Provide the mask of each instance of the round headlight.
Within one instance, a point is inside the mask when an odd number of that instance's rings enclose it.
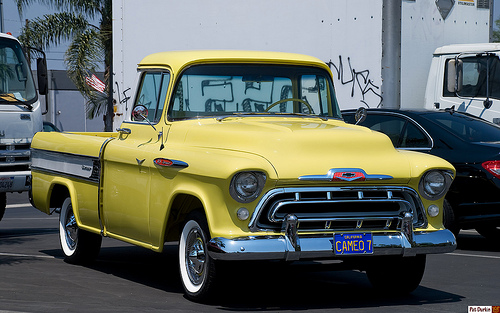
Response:
[[[266,177],[264,173],[258,172],[241,172],[236,174],[232,179],[230,186],[230,193],[233,198],[238,201],[243,203],[247,203],[252,201],[256,199],[259,195],[263,189]]]
[[[437,195],[441,193],[444,189],[445,187],[445,179],[444,175],[440,172],[431,172],[427,174],[426,175],[424,179],[424,184],[425,192],[430,195]]]
[[[451,178],[449,174],[445,172],[441,171],[433,170],[435,171],[430,171],[425,174],[422,178],[419,185],[419,190],[424,197],[430,200],[433,200],[439,198],[444,195],[451,183]]]

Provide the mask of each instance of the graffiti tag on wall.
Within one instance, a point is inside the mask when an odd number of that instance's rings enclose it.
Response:
[[[344,67],[342,56],[340,56],[337,65],[331,59],[327,64],[335,75],[342,85],[351,86],[351,92],[350,94],[351,98],[360,97],[359,101],[368,107],[380,107],[382,103],[383,98],[381,94],[380,86],[377,86],[371,78],[370,80],[370,71],[368,70],[357,71],[352,67],[350,57],[347,58],[348,68]]]

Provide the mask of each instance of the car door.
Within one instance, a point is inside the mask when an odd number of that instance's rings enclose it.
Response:
[[[151,71],[142,73],[139,91],[135,100],[134,107],[141,106],[143,114],[138,118],[133,118],[129,121],[122,123],[120,135],[117,139],[110,141],[105,148],[103,159],[102,205],[102,216],[105,231],[110,235],[139,244],[147,245],[151,243],[150,228],[150,206],[151,172],[154,167],[154,158],[161,149],[164,139],[163,134],[167,132],[168,127],[161,118],[166,99],[166,95],[170,76],[168,72],[156,71]]]

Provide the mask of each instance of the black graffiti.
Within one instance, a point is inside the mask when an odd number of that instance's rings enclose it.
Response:
[[[369,78],[370,74],[370,70],[357,71],[352,67],[350,57],[347,58],[347,61],[349,69],[345,69],[343,63],[342,56],[339,56],[339,61],[337,65],[330,60],[327,64],[330,68],[334,74],[337,73],[337,78],[341,83],[343,85],[351,85],[351,97],[354,98],[357,89],[361,93],[361,97],[360,102],[364,103],[366,107],[370,107],[370,105],[367,101],[367,96],[371,93],[378,99],[378,103],[372,105],[375,107],[380,107],[382,103],[383,98],[380,91],[380,86],[375,85],[373,81]]]

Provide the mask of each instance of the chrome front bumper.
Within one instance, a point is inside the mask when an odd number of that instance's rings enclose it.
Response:
[[[338,255],[334,253],[333,244],[333,235],[298,235],[294,238],[285,232],[285,235],[256,236],[250,236],[230,239],[219,237],[211,239],[208,244],[209,255],[215,260],[289,260],[329,258],[331,259],[349,257],[353,255]],[[373,255],[392,255],[413,256],[419,254],[427,254],[446,253],[454,251],[456,247],[456,240],[452,232],[446,229],[435,231],[415,231],[410,235],[400,232],[373,233]],[[370,255],[357,255],[363,257]]]

